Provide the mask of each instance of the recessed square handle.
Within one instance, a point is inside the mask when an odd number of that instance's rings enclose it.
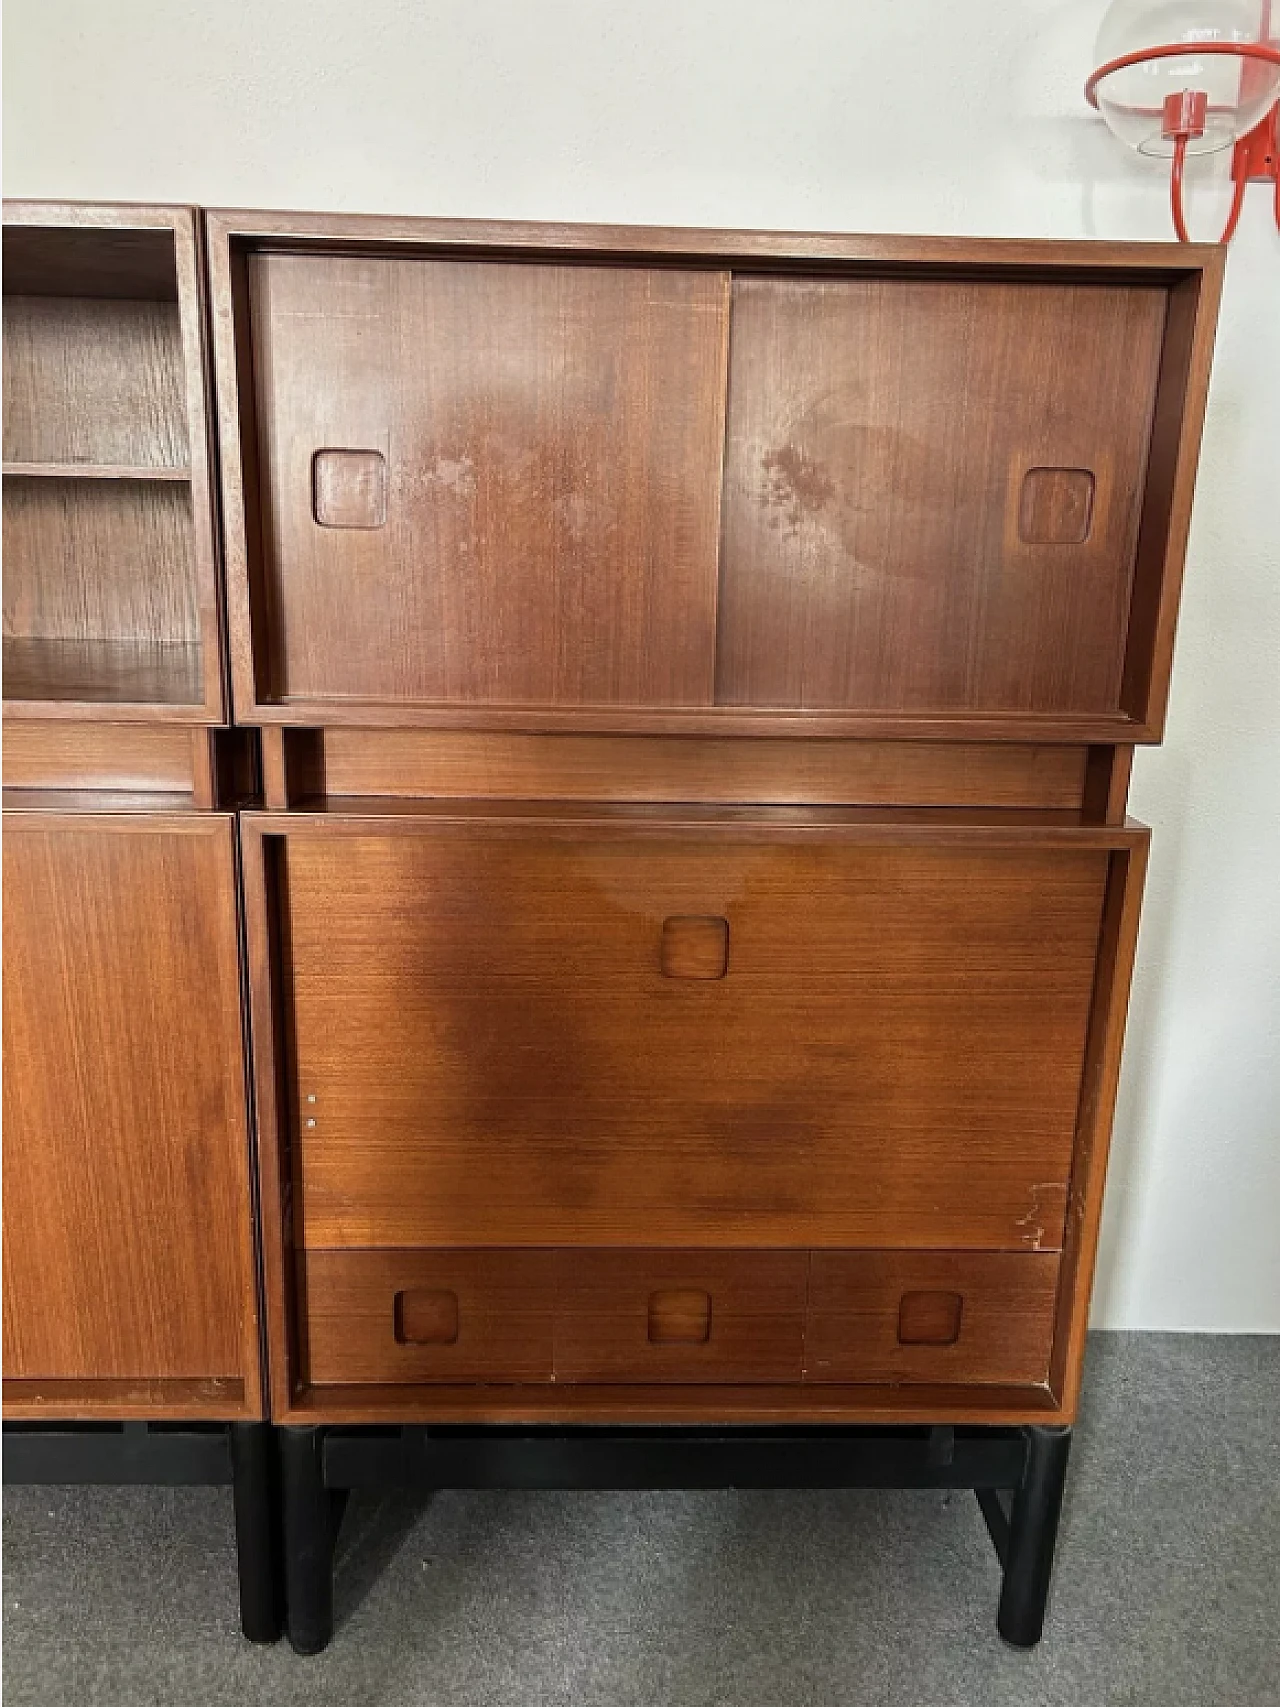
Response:
[[[950,1345],[956,1343],[959,1337],[963,1310],[963,1295],[948,1291],[921,1291],[906,1292],[901,1298],[898,1325],[898,1341],[904,1345]]]
[[[702,1289],[676,1289],[657,1290],[650,1295],[648,1310],[648,1336],[650,1343],[657,1345],[680,1344],[703,1344],[709,1340],[711,1325],[711,1296]]]
[[[1087,540],[1091,531],[1096,481],[1094,474],[1086,468],[1037,467],[1029,470],[1024,477],[1019,508],[1019,535],[1024,543],[1037,545],[1080,544]]]
[[[417,1345],[451,1345],[457,1342],[459,1331],[459,1308],[457,1294],[449,1289],[414,1289],[396,1292],[394,1307],[395,1337],[398,1343]]]
[[[671,916],[663,922],[660,969],[665,977],[700,980],[716,980],[725,977],[728,968],[729,932],[727,920],[717,916]]]
[[[314,454],[312,468],[314,519],[319,526],[327,528],[369,530],[384,527],[387,514],[387,466],[384,456],[377,450],[321,449]]]

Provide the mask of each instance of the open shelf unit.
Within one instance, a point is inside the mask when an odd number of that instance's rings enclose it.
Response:
[[[4,239],[4,695],[6,715],[222,722],[224,706],[210,478],[204,325],[201,309],[198,214],[183,208],[6,203]]]

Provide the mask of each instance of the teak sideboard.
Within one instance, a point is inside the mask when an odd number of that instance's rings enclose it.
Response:
[[[290,1630],[302,1648],[325,1640],[326,1498],[371,1423],[434,1463],[504,1428],[530,1449],[584,1425],[766,1444],[787,1428],[874,1429],[933,1486],[986,1429],[1025,1441],[1012,1513],[975,1477],[1006,1571],[1005,1634],[1037,1637],[1080,1369],[1148,834],[1124,813],[1133,746],[1161,739],[1222,255],[1201,247],[836,237],[230,213],[189,212],[17,208],[6,241],[7,806],[6,1404],[10,1415],[264,1417],[279,1425]],[[216,436],[222,534],[214,536],[208,445]],[[207,307],[217,434],[205,424]],[[257,1229],[266,1379],[259,1392]]]

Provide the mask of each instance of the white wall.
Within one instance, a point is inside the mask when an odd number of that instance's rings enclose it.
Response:
[[[875,231],[1150,238],[1169,235],[1164,178],[1117,145],[1081,103],[1100,0],[563,0],[9,0],[6,10],[5,193],[56,198],[174,200],[220,205]],[[1256,187],[1231,258],[1196,512],[1167,746],[1138,756],[1132,806],[1156,831],[1094,1323],[1110,1326],[1280,1331],[1280,453],[1280,242]],[[1198,228],[1217,224],[1223,191],[1211,183],[1192,205]]]

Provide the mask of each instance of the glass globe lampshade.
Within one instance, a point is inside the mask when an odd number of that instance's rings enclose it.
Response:
[[[1143,155],[1171,158],[1177,145],[1166,124],[1170,97],[1193,96],[1202,130],[1183,139],[1186,154],[1207,154],[1229,147],[1261,123],[1280,96],[1280,0],[1214,0],[1113,0],[1097,37],[1094,72],[1086,91],[1115,136]]]

